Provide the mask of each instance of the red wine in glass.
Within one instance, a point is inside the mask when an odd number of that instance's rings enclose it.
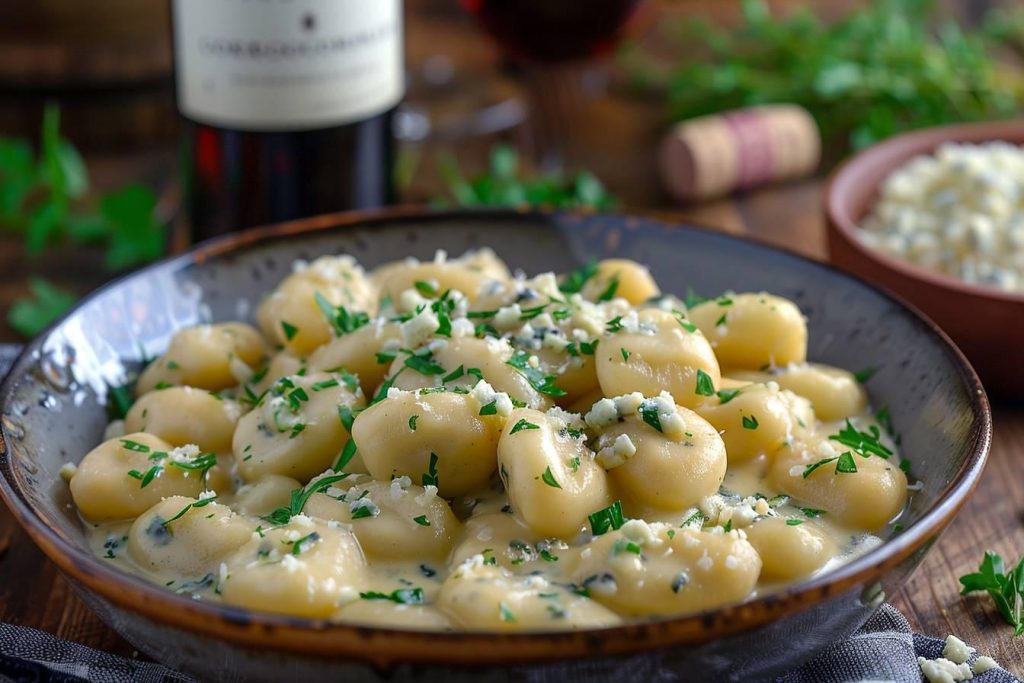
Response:
[[[543,171],[558,172],[578,163],[583,144],[576,139],[578,119],[587,115],[586,94],[582,84],[587,62],[611,52],[627,30],[639,7],[643,4],[642,0],[460,0],[463,7],[476,17],[485,30],[494,37],[507,56],[520,66],[530,103],[530,115],[526,132],[535,162]]]
[[[510,56],[518,60],[548,62],[559,62],[581,60],[609,53],[621,38],[627,24],[642,0],[461,0],[462,7],[476,16],[487,32],[493,36]]]

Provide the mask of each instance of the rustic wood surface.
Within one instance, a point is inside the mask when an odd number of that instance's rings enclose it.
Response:
[[[996,405],[994,442],[990,462],[975,495],[900,593],[889,597],[918,631],[940,638],[953,632],[1019,674],[1024,673],[1024,639],[1015,639],[986,596],[959,597],[957,577],[975,569],[986,549],[993,549],[1014,561],[1024,550],[1024,476],[1016,458],[1024,458],[1024,409]],[[673,207],[658,186],[653,147],[665,125],[659,103],[623,96],[613,85],[608,94],[594,99],[578,129],[579,163],[597,172],[624,202],[627,209],[654,209],[664,216],[711,226],[733,234],[753,236],[820,259],[827,258],[821,206],[821,178],[808,180],[691,207]],[[127,656],[138,656],[134,649],[96,618],[0,505],[0,621],[38,628],[86,645]],[[488,83],[501,83],[496,92],[504,92],[506,81],[493,48],[467,20],[439,7],[439,2],[423,2],[408,21],[409,64],[423,64],[442,45],[451,59]],[[0,235],[0,312],[25,291],[25,275],[39,272],[82,293],[107,277],[94,268],[95,258],[70,249],[36,262],[26,260],[17,241]],[[156,150],[135,157],[91,158],[99,185],[112,185],[124,179],[144,177],[159,185],[173,175],[174,150]],[[430,196],[438,187],[432,163],[441,148],[428,143],[403,150],[414,160],[406,196],[414,199]],[[457,152],[469,168],[479,163],[495,137],[461,143]],[[6,323],[0,323],[0,342],[18,341]],[[929,454],[910,454],[911,458],[925,458]],[[514,130],[507,138],[517,141]]]

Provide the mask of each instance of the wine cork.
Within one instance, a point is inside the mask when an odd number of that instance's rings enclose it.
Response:
[[[797,105],[765,105],[696,118],[677,124],[662,140],[659,152],[661,176],[666,187],[675,198],[685,201],[718,197],[738,189],[747,189],[770,183],[807,176],[815,171],[819,163],[821,150],[820,134],[811,114]]]

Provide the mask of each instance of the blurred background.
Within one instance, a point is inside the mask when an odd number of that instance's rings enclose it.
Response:
[[[0,0],[0,340],[32,336],[85,292],[117,275],[203,238],[250,225],[330,211],[393,203],[610,209],[646,212],[767,239],[820,259],[825,254],[821,194],[823,176],[848,154],[904,130],[949,122],[1013,118],[1024,95],[1020,58],[1024,45],[1024,12],[997,0],[823,0],[819,2],[695,0],[409,0],[395,34],[404,48],[404,94],[337,126],[318,120],[297,133],[264,121],[253,127],[212,119],[193,105],[184,118],[176,102],[174,43],[188,47],[188,0]],[[774,165],[728,170],[715,165],[723,147],[745,145],[752,156],[773,145],[790,153]],[[678,122],[769,102],[798,106],[712,120],[704,128],[674,129]],[[308,14],[292,29],[315,36],[327,19]],[[727,121],[731,137],[716,138],[716,122]],[[249,49],[219,43],[216,50]],[[172,32],[172,12],[182,12]]]

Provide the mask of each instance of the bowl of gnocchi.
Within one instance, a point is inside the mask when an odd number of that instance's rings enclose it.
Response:
[[[716,680],[755,680],[783,673],[856,629],[907,577],[974,488],[987,456],[992,425],[986,399],[969,364],[932,323],[870,286],[799,256],[696,228],[612,215],[392,211],[320,218],[242,233],[140,271],[96,293],[26,349],[2,387],[0,492],[14,515],[102,618],[142,651],[164,663],[210,680],[445,678],[474,681],[564,675],[612,681],[696,671]]]

